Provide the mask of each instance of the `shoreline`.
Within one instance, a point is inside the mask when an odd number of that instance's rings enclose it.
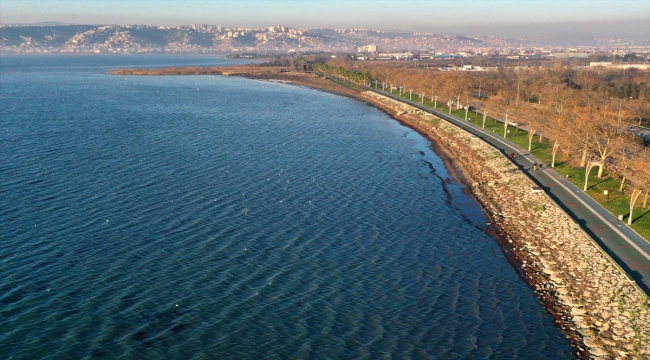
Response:
[[[312,74],[299,72],[271,71],[267,68],[257,67],[258,72],[234,71],[223,75],[235,75],[257,80],[274,81],[308,87],[359,100],[382,111],[395,120],[419,133],[431,142],[433,150],[440,156],[451,176],[464,185],[466,194],[472,196],[486,214],[495,230],[484,230],[496,240],[508,261],[519,275],[533,290],[553,320],[574,347],[576,358],[639,358],[650,355],[650,308],[647,297],[627,282],[627,278],[598,250],[588,237],[556,203],[545,194],[533,194],[529,188],[536,185],[506,158],[491,146],[452,124],[408,105],[371,92],[358,92]],[[136,71],[109,72],[116,75],[181,75],[176,68],[172,71],[141,74]],[[204,74],[189,68],[182,75]]]
[[[534,193],[529,189],[536,185],[499,151],[460,128],[432,115],[425,115],[421,110],[372,92],[366,92],[367,96],[379,103],[390,104],[395,116],[408,118],[401,122],[423,134],[448,158],[460,169],[472,194],[501,232],[495,237],[505,255],[522,278],[529,284],[553,319],[554,324],[560,328],[577,350],[577,358],[640,358],[649,354],[650,316],[647,298],[638,288],[629,283],[625,274],[596,248],[592,241],[555,202],[545,194]],[[585,264],[586,258],[595,264]]]
[[[421,124],[414,123],[413,119],[400,115],[401,111],[394,109],[385,109],[370,102],[370,105],[380,109],[388,115],[402,124],[416,131],[431,142],[433,150],[443,161],[450,175],[465,186],[465,193],[473,198],[485,213],[495,230],[483,230],[494,238],[502,252],[520,278],[532,288],[541,303],[552,318],[554,325],[560,329],[574,348],[576,357],[586,359],[590,357],[579,333],[571,324],[564,321],[571,312],[563,308],[557,298],[553,296],[552,291],[545,291],[541,281],[532,276],[526,268],[527,258],[526,254],[517,250],[510,239],[511,237],[500,221],[496,218],[482,198],[476,196],[472,188],[472,177],[470,171],[462,164],[455,160],[458,156],[463,157],[468,155],[451,149],[450,144],[454,139],[442,137],[433,137],[431,133],[425,129],[421,128]],[[447,146],[442,145],[446,140]],[[460,147],[454,143],[453,147]]]

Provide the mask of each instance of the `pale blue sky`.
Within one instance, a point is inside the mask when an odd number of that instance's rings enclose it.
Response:
[[[0,23],[7,24],[55,21],[89,24],[122,24],[129,23],[163,25],[177,25],[202,23],[226,26],[263,27],[279,24],[297,28],[334,27],[360,27],[377,29],[431,31],[441,33],[461,33],[481,35],[513,36],[522,31],[534,33],[541,26],[551,31],[550,23],[575,24],[574,28],[578,30],[585,27],[581,23],[588,22],[587,26],[604,27],[620,27],[622,32],[640,32],[642,37],[650,37],[650,0],[466,0],[445,1],[431,0],[346,0],[240,0],[236,1],[224,0],[47,0],[0,0]]]
[[[323,27],[327,26],[389,28],[411,28],[431,26],[436,23],[444,25],[464,19],[494,24],[532,22],[650,19],[650,0],[545,0],[458,0],[454,1],[416,0],[389,1],[381,0],[283,0],[240,0],[236,1],[218,0],[186,0],[182,1],[158,0],[1,0],[0,5],[0,22],[5,23],[27,23],[45,21],[58,21],[78,23],[148,23],[164,25],[174,25],[198,23],[251,26],[266,26],[279,23],[297,27]]]

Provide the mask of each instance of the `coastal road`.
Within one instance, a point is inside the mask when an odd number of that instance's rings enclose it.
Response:
[[[619,220],[612,214],[589,196],[550,167],[539,170],[533,170],[533,164],[542,162],[524,149],[497,135],[459,118],[415,102],[411,101],[373,89],[369,90],[405,103],[432,114],[462,128],[485,141],[507,156],[511,153],[517,154],[513,162],[552,198],[600,247],[606,253],[625,271],[629,279],[637,284],[650,297],[650,243],[633,230]]]

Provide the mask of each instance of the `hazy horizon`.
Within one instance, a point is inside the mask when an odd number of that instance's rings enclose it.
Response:
[[[398,2],[378,0],[332,1],[261,1],[257,0],[212,2],[199,0],[185,1],[159,1],[143,0],[136,2],[116,0],[4,0],[0,4],[0,24],[26,24],[44,22],[60,22],[78,24],[135,24],[165,26],[187,25],[201,23],[234,27],[266,27],[274,25],[283,25],[295,28],[368,28],[372,29],[429,32],[441,34],[459,34],[471,36],[492,36],[506,38],[523,38],[544,43],[586,45],[594,42],[594,38],[621,39],[640,41],[650,40],[650,0],[591,1],[578,0],[568,1],[504,1],[490,0],[480,1],[468,0],[451,2],[433,1],[406,1]]]

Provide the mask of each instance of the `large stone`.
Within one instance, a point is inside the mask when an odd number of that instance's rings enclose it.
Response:
[[[583,338],[583,342],[589,349],[596,348],[597,346],[593,339],[589,336],[584,336]]]
[[[572,307],[571,312],[574,316],[579,315],[577,316],[584,315],[588,312],[585,309],[581,308],[573,308]]]

